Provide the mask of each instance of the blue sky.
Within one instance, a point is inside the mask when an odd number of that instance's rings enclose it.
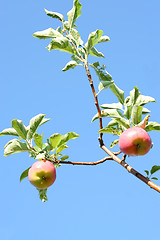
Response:
[[[113,240],[118,239],[129,240],[136,239],[158,239],[159,233],[160,195],[133,176],[115,162],[109,162],[96,166],[70,166],[64,165],[57,169],[57,178],[55,183],[48,191],[49,202],[41,203],[36,190],[26,179],[19,183],[19,175],[35,161],[26,154],[19,153],[8,157],[3,157],[3,146],[12,138],[2,136],[0,140],[0,154],[1,164],[0,171],[1,187],[0,210],[1,214],[0,223],[0,234],[2,240],[38,239],[75,240],[86,239],[99,240],[108,239]],[[66,17],[66,13],[72,8],[72,0],[64,1],[41,0],[37,1],[9,1],[1,1],[1,13],[0,17],[1,29],[1,42],[0,46],[1,58],[1,88],[0,101],[1,119],[0,130],[10,127],[11,120],[15,118],[23,120],[26,125],[33,116],[40,113],[44,113],[52,120],[39,128],[39,133],[44,132],[44,137],[48,138],[52,134],[56,132],[63,134],[74,130],[82,137],[69,141],[69,148],[64,152],[70,155],[70,161],[95,161],[105,157],[105,153],[98,147],[98,122],[91,123],[91,119],[96,112],[94,101],[85,71],[81,66],[67,72],[60,71],[70,59],[69,54],[56,51],[48,52],[45,48],[50,42],[33,38],[32,34],[36,31],[58,26],[58,20],[53,20],[45,14],[44,9],[60,12]],[[85,42],[90,32],[101,29],[110,37],[112,41],[99,45],[98,50],[104,53],[106,59],[97,59],[90,56],[90,62],[99,61],[107,66],[107,70],[112,76],[118,86],[125,91],[125,96],[128,96],[130,90],[136,85],[144,95],[149,95],[155,98],[157,103],[148,104],[148,108],[152,111],[151,120],[160,122],[160,115],[159,111],[160,101],[159,93],[160,37],[159,23],[160,19],[160,4],[158,0],[150,1],[131,1],[121,0],[109,1],[101,0],[97,2],[81,0],[82,8],[82,16],[77,20],[78,30]],[[150,135],[155,146],[146,156],[128,159],[128,163],[143,174],[145,169],[149,169],[154,165],[160,165],[159,155],[160,151],[159,147],[160,133],[151,131]],[[100,96],[100,103],[110,103],[118,101],[110,91],[106,90]],[[108,146],[113,139],[112,135],[105,135],[105,142]],[[91,72],[97,88],[98,80],[95,74]],[[160,178],[159,172],[156,176]]]

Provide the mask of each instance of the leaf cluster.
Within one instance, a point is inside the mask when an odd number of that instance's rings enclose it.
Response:
[[[146,170],[145,171],[146,174],[148,179],[158,180],[158,178],[156,177],[152,177],[153,174],[160,170],[160,166],[155,165],[153,166],[152,167],[150,171]]]
[[[0,132],[0,136],[6,135],[10,135],[16,137],[8,142],[7,143],[4,148],[4,156],[8,156],[15,153],[22,152],[28,152],[30,156],[36,159],[40,160],[45,159],[50,161],[56,166],[54,167],[59,167],[60,165],[58,161],[63,161],[69,158],[69,156],[61,153],[64,149],[68,148],[68,146],[66,145],[69,140],[79,137],[79,135],[74,132],[70,132],[63,135],[56,133],[52,134],[46,142],[43,141],[43,132],[41,135],[37,133],[38,128],[43,124],[49,121],[51,119],[45,118],[45,114],[38,114],[30,120],[30,124],[26,127],[22,121],[23,120],[14,119],[11,123],[12,128],[7,128]],[[28,176],[28,172],[30,168],[30,167],[27,169],[22,173],[20,177],[20,181],[21,181]],[[41,192],[40,196],[45,194]]]
[[[49,51],[53,50],[57,50],[69,53],[72,55],[70,60],[62,70],[65,71],[74,68],[79,65],[84,65],[87,63],[88,55],[91,55],[97,57],[104,57],[103,53],[99,52],[95,47],[98,43],[106,42],[110,40],[111,39],[107,36],[103,35],[103,31],[98,29],[95,31],[89,34],[87,42],[84,44],[79,33],[75,24],[76,21],[81,14],[81,9],[82,5],[79,2],[79,0],[74,0],[72,9],[66,14],[68,18],[66,22],[62,13],[52,12],[45,9],[46,14],[50,17],[57,19],[61,22],[61,26],[58,26],[57,29],[49,28],[45,30],[36,32],[32,35],[40,39],[51,39],[51,41],[47,47],[46,47]]]
[[[120,89],[113,83],[109,86],[109,87],[115,95],[119,101],[120,102],[109,104],[102,104],[101,107],[102,108],[101,112],[102,118],[107,117],[111,118],[111,120],[107,125],[107,126],[102,129],[99,130],[99,133],[111,133],[115,135],[121,135],[122,132],[131,127],[136,126],[140,126],[144,128],[147,132],[155,130],[156,131],[160,131],[160,124],[156,122],[148,121],[150,111],[148,108],[144,107],[147,103],[154,102],[155,102],[155,99],[149,96],[142,95],[137,87],[135,87],[130,91],[130,95],[125,98],[124,97],[124,91]],[[99,78],[102,83],[106,78],[106,71],[105,71],[101,69],[98,64],[99,69],[100,69],[97,74],[101,76]],[[118,142],[118,138],[115,141],[111,143],[111,147],[115,146]],[[92,121],[93,121],[99,118],[98,113],[93,117]]]

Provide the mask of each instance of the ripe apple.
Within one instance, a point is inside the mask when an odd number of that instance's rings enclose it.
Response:
[[[45,160],[41,160],[34,163],[29,170],[28,175],[28,176],[30,183],[39,189],[43,189],[47,188],[53,184],[56,178],[56,171],[55,166],[49,161]]]
[[[145,130],[140,127],[131,127],[123,132],[120,136],[119,141],[119,147],[122,152],[127,155],[132,156],[144,155],[150,150],[152,142],[151,143],[151,139],[149,135]]]

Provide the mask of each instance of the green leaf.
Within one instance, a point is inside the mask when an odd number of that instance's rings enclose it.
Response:
[[[70,132],[64,135],[62,135],[62,139],[61,137],[59,144],[58,142],[58,147],[59,147],[64,144],[68,142],[70,139],[74,139],[78,137],[79,137],[81,136],[74,132]]]
[[[101,36],[101,37],[98,42],[99,43],[110,41],[110,38],[107,36]]]
[[[101,112],[102,117],[108,117],[113,118],[122,117],[121,112],[119,110],[115,109],[106,109]],[[97,119],[99,118],[98,112],[92,119],[92,122]]]
[[[61,146],[57,148],[56,152],[57,154],[61,152],[63,150],[67,148],[68,148],[68,146],[64,144],[62,145]]]
[[[51,143],[51,144],[54,149],[57,148],[58,145],[63,136],[64,135],[58,134],[60,133],[56,133],[52,135],[51,135],[49,139]]]
[[[132,109],[131,118],[133,126],[134,125],[136,125],[142,121],[142,111],[143,107],[136,104],[135,104]]]
[[[104,65],[100,66],[99,62],[95,62],[95,63],[89,65],[93,68],[94,68],[95,71],[100,81],[110,81],[112,80],[112,76],[105,70],[106,67]]]
[[[104,109],[118,109],[122,110],[123,107],[121,103],[119,101],[118,103],[106,104],[100,105],[100,107],[102,107]]]
[[[129,121],[124,118],[120,117],[122,118],[115,118],[115,121],[121,125],[122,126],[126,128],[126,129],[130,128]]]
[[[69,157],[70,156],[66,155],[60,158],[62,159],[59,160],[63,161],[69,158]]]
[[[124,115],[127,119],[130,119],[132,110],[132,106],[125,106]]]
[[[41,124],[43,124],[42,122],[44,118],[46,115],[44,114],[39,114],[37,115],[30,120],[30,123],[28,132],[27,137],[30,139],[32,139],[38,128]]]
[[[34,141],[37,146],[41,149],[42,149],[43,143],[43,135],[44,134],[40,135],[36,133],[35,133],[34,137]]]
[[[113,80],[111,81],[100,82],[98,87],[99,91],[101,91],[110,87],[114,82]]]
[[[124,104],[124,91],[123,91],[119,88],[118,87],[114,82],[110,87],[111,91],[113,92],[120,102],[122,104]]]
[[[47,11],[49,10],[44,9],[47,15],[50,17],[58,19],[63,22],[64,22],[64,18],[62,14],[55,12]]]
[[[80,58],[74,55],[73,56],[72,54],[71,59],[77,63],[78,64],[82,61],[79,59]]]
[[[33,34],[33,37],[36,37],[40,39],[44,39],[53,38],[62,37],[64,36],[60,33],[59,32],[59,31],[53,29],[53,28],[49,28],[47,29],[42,31],[38,31]]]
[[[85,47],[88,54],[90,50],[90,49],[96,45],[102,36],[103,35],[103,31],[101,30],[97,30],[91,33],[90,34],[88,38],[88,40],[86,44],[85,43]]]
[[[35,159],[39,159],[40,160],[45,159],[46,155],[46,153],[38,153],[40,154],[36,155]]]
[[[12,119],[12,126],[17,132],[19,136],[25,140],[27,139],[27,129],[21,120],[14,119],[13,121]]]
[[[148,109],[143,107],[142,110],[142,114],[146,114],[150,113],[150,109],[149,111]]]
[[[14,153],[23,152],[29,151],[29,148],[28,148],[26,143],[21,142],[17,139],[14,139],[12,140],[6,144],[6,146],[4,148],[4,156],[7,156]]]
[[[148,177],[149,175],[149,171],[148,170],[144,170],[144,173],[145,171]]]
[[[45,189],[38,189],[37,187],[38,193],[39,191],[39,196],[42,202],[46,202],[48,200],[47,195],[47,188]]]
[[[151,170],[150,173],[152,174],[160,170],[160,166],[154,165]]]
[[[147,132],[150,131],[155,130],[156,131],[160,131],[160,124],[156,122],[149,121],[147,127],[146,125],[145,129]]]
[[[110,148],[112,148],[119,143],[119,139],[114,140],[110,145]]]
[[[131,91],[130,92],[130,105],[134,105],[136,103],[139,105],[137,102],[137,100],[140,95],[139,89],[137,87],[133,87],[135,88]]]
[[[28,174],[30,167],[24,171],[21,175],[20,178],[20,183],[24,178],[28,177]]]
[[[121,134],[119,130],[117,128],[111,127],[106,127],[104,128],[98,131],[100,132],[97,133],[111,133],[115,135],[119,135],[118,136]]]
[[[6,128],[8,129],[4,129],[4,130],[0,132],[0,136],[5,135],[19,136],[16,130],[12,128]]]
[[[156,102],[155,99],[149,96],[140,95],[137,99],[136,104],[140,105],[141,106],[142,106],[150,102]]]
[[[73,54],[75,53],[75,49],[71,45],[69,41],[66,37],[61,36],[61,37],[54,38],[46,48],[49,50],[47,51],[56,50],[63,51],[68,53]]]
[[[155,177],[153,177],[150,179],[157,180],[159,179]]]
[[[110,127],[117,126],[117,121],[115,119],[111,120],[108,124],[107,127]]]
[[[68,62],[62,70],[62,71],[66,71],[72,68],[72,69],[76,67],[78,65],[76,61],[72,61]]]
[[[76,21],[76,20],[81,14],[81,8],[82,6],[79,2],[79,0],[74,0],[73,3],[73,7],[67,14],[68,18],[68,22],[69,28],[70,30],[73,26],[74,28],[74,25]]]
[[[92,47],[89,52],[90,55],[97,57],[104,57],[103,53],[99,52],[95,47]]]
[[[75,41],[77,46],[83,45],[83,41],[81,39],[79,32],[75,29],[71,29],[70,33],[72,37],[73,37]]]

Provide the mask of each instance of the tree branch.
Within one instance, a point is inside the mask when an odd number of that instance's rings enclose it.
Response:
[[[113,160],[113,158],[111,157],[106,157],[98,161],[94,162],[80,162],[66,161],[55,160],[49,159],[45,159],[51,161],[53,163],[63,164],[78,165],[89,165],[91,166],[100,164],[108,160]],[[117,155],[121,153],[120,151],[115,153],[113,154],[116,155]]]
[[[142,181],[155,190],[159,192],[160,192],[160,186],[159,186],[155,184],[146,177],[141,174],[126,163],[125,160],[126,156],[124,155],[122,159],[122,160],[118,157],[110,150],[105,146],[102,138],[103,134],[101,132],[99,139],[100,147],[109,155],[111,159],[115,161],[128,170],[128,172],[132,174]],[[85,64],[86,74],[87,72],[88,80],[89,80],[93,95],[94,95],[96,108],[97,108],[99,119],[99,124],[101,130],[103,128],[102,121],[101,111],[99,105],[98,101],[98,97],[97,97],[93,83],[89,69],[87,64]]]

